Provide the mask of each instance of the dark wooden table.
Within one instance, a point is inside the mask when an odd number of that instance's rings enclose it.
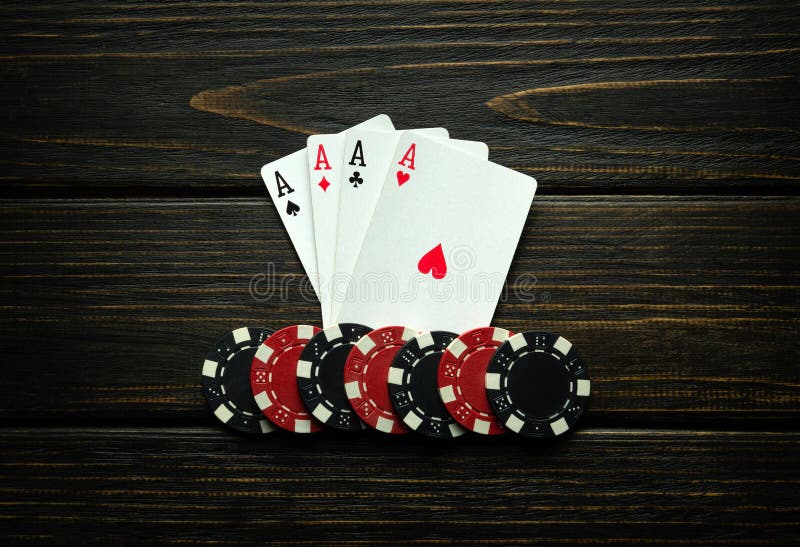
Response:
[[[0,4],[0,88],[2,92],[0,242],[2,373],[0,384],[0,533],[4,544],[17,542],[388,543],[583,543],[730,544],[793,543],[800,535],[800,385],[798,315],[800,132],[800,11],[796,2],[572,1],[208,2],[92,3],[57,1]],[[533,302],[510,296],[498,309],[494,324],[515,330],[540,329],[563,333],[582,350],[593,376],[592,404],[578,431],[554,445],[471,437],[444,444],[381,435],[242,438],[220,428],[205,406],[199,385],[202,356],[221,334],[238,326],[319,323],[318,309],[293,290],[264,302],[250,294],[251,279],[267,272],[278,282],[295,279],[302,271],[257,173],[262,164],[302,147],[308,133],[335,131],[384,111],[401,127],[443,125],[456,137],[487,141],[493,160],[537,177],[540,185],[511,273],[535,277]]]

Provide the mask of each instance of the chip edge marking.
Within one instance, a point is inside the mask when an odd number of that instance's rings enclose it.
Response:
[[[439,392],[441,400],[445,405],[450,403],[456,400],[456,398],[453,387],[452,385],[448,385],[439,388]]]
[[[297,325],[297,338],[305,340],[311,339],[314,335],[314,327],[307,325]]]
[[[215,416],[223,423],[227,424],[230,419],[234,416],[234,413],[228,408],[224,404],[220,404],[214,411]]]
[[[257,350],[254,356],[254,359],[262,363],[266,363],[267,361],[272,355],[274,351],[271,347],[267,345],[262,343]]]
[[[420,349],[432,346],[435,344],[433,337],[431,332],[426,332],[416,336],[417,344]]]
[[[525,338],[524,333],[519,333],[515,335],[508,338],[506,342],[510,345],[513,351],[516,352],[527,345],[527,342]]]
[[[390,366],[389,371],[388,379],[388,383],[395,385],[401,386],[403,384],[403,380],[404,370],[399,368]]]
[[[514,432],[519,433],[524,426],[525,422],[512,413],[509,416],[504,425],[509,429]]]
[[[299,377],[309,379],[311,378],[311,370],[313,365],[311,362],[303,360],[298,360],[296,371],[296,376]]]
[[[246,341],[250,341],[251,339],[249,329],[248,327],[242,327],[232,331],[231,333],[237,345],[242,343]]]
[[[446,351],[450,352],[458,360],[460,357],[467,348],[466,344],[465,344],[457,337],[447,346]]]
[[[549,424],[555,436],[558,436],[569,430],[569,426],[565,418],[562,415],[562,417],[554,421]]]
[[[259,408],[263,411],[271,407],[273,403],[271,399],[265,390],[254,395],[254,398]]]
[[[566,356],[572,348],[572,343],[563,337],[559,336],[553,345],[553,349],[557,350],[559,352],[563,355]]]
[[[203,363],[202,375],[207,377],[214,378],[216,377],[217,371],[219,364],[218,362],[207,359]]]
[[[337,339],[344,337],[339,324],[335,324],[325,328],[322,332],[323,332],[326,340],[329,341]]]

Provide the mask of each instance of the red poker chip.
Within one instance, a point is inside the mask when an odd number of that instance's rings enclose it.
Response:
[[[489,327],[472,329],[460,335],[449,344],[440,361],[438,372],[438,383],[440,396],[449,413],[465,428],[481,434],[496,435],[506,433],[491,408],[485,390],[485,375],[488,364],[495,351],[512,333],[504,329]]]
[[[253,395],[258,406],[266,417],[277,426],[296,433],[312,433],[325,429],[307,410],[301,399],[297,385],[296,372],[299,357],[307,342],[322,329],[306,325],[295,325],[279,330],[265,340],[258,348],[252,361],[250,379]]]
[[[399,326],[391,326],[374,330],[360,338],[351,351],[345,364],[344,375],[345,390],[353,409],[363,422],[380,431],[392,434],[407,434],[409,430],[395,412],[389,397],[388,382],[389,368],[394,357],[407,341],[413,338],[418,332],[408,328]]]

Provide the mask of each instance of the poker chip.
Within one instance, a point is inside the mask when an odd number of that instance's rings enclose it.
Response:
[[[405,344],[392,361],[389,371],[388,383],[390,398],[396,412],[407,426],[418,433],[435,438],[452,438],[460,436],[466,432],[449,413],[440,399],[437,383],[438,368],[441,357],[448,345],[458,336],[454,333],[443,331],[434,331],[417,335]]]
[[[491,406],[501,423],[510,430],[524,436],[541,438],[558,436],[571,429],[587,406],[590,393],[590,381],[588,372],[577,352],[569,341],[555,334],[531,331],[513,335],[498,348],[489,363],[485,377],[486,392]]]
[[[440,397],[451,416],[463,426],[471,431],[488,435],[496,435],[506,433],[491,408],[486,394],[485,377],[487,366],[496,349],[507,340],[511,333],[504,329],[489,327],[472,329],[460,335],[449,344],[443,354],[439,365],[437,378]]]
[[[363,325],[351,323],[344,323],[328,327],[315,335],[306,345],[301,354],[297,367],[296,384],[303,402],[312,415],[321,422],[336,429],[346,431],[354,431],[363,429],[364,425],[351,407],[344,385],[344,368],[349,354],[355,343],[372,329]]]
[[[390,326],[371,331],[360,338],[350,352],[344,368],[344,387],[351,406],[364,423],[382,432],[394,434],[404,434],[410,432],[395,412],[389,398],[388,381],[389,367],[397,352],[417,333],[411,329],[400,326]]]
[[[257,350],[264,340],[270,336],[273,330],[264,328],[244,327],[232,331],[221,338],[205,358],[202,369],[202,380],[203,392],[213,413],[221,422],[235,430],[251,434],[266,434],[275,430],[274,426],[264,418],[252,396],[249,379],[251,362]]]
[[[252,396],[261,413],[273,423],[282,428],[297,433],[311,433],[320,431],[324,428],[308,413],[300,397],[297,386],[296,373],[299,357],[308,341],[321,330],[316,327],[305,325],[295,325],[279,330],[262,343],[251,360],[250,376],[249,377]]]

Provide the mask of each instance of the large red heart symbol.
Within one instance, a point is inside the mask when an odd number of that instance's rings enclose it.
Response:
[[[405,183],[410,179],[410,174],[402,171],[397,171],[396,176],[398,184],[398,186],[401,186]]]
[[[421,273],[426,274],[430,273],[436,279],[440,279],[444,278],[447,272],[447,266],[441,243],[423,255],[418,264],[418,269]]]

